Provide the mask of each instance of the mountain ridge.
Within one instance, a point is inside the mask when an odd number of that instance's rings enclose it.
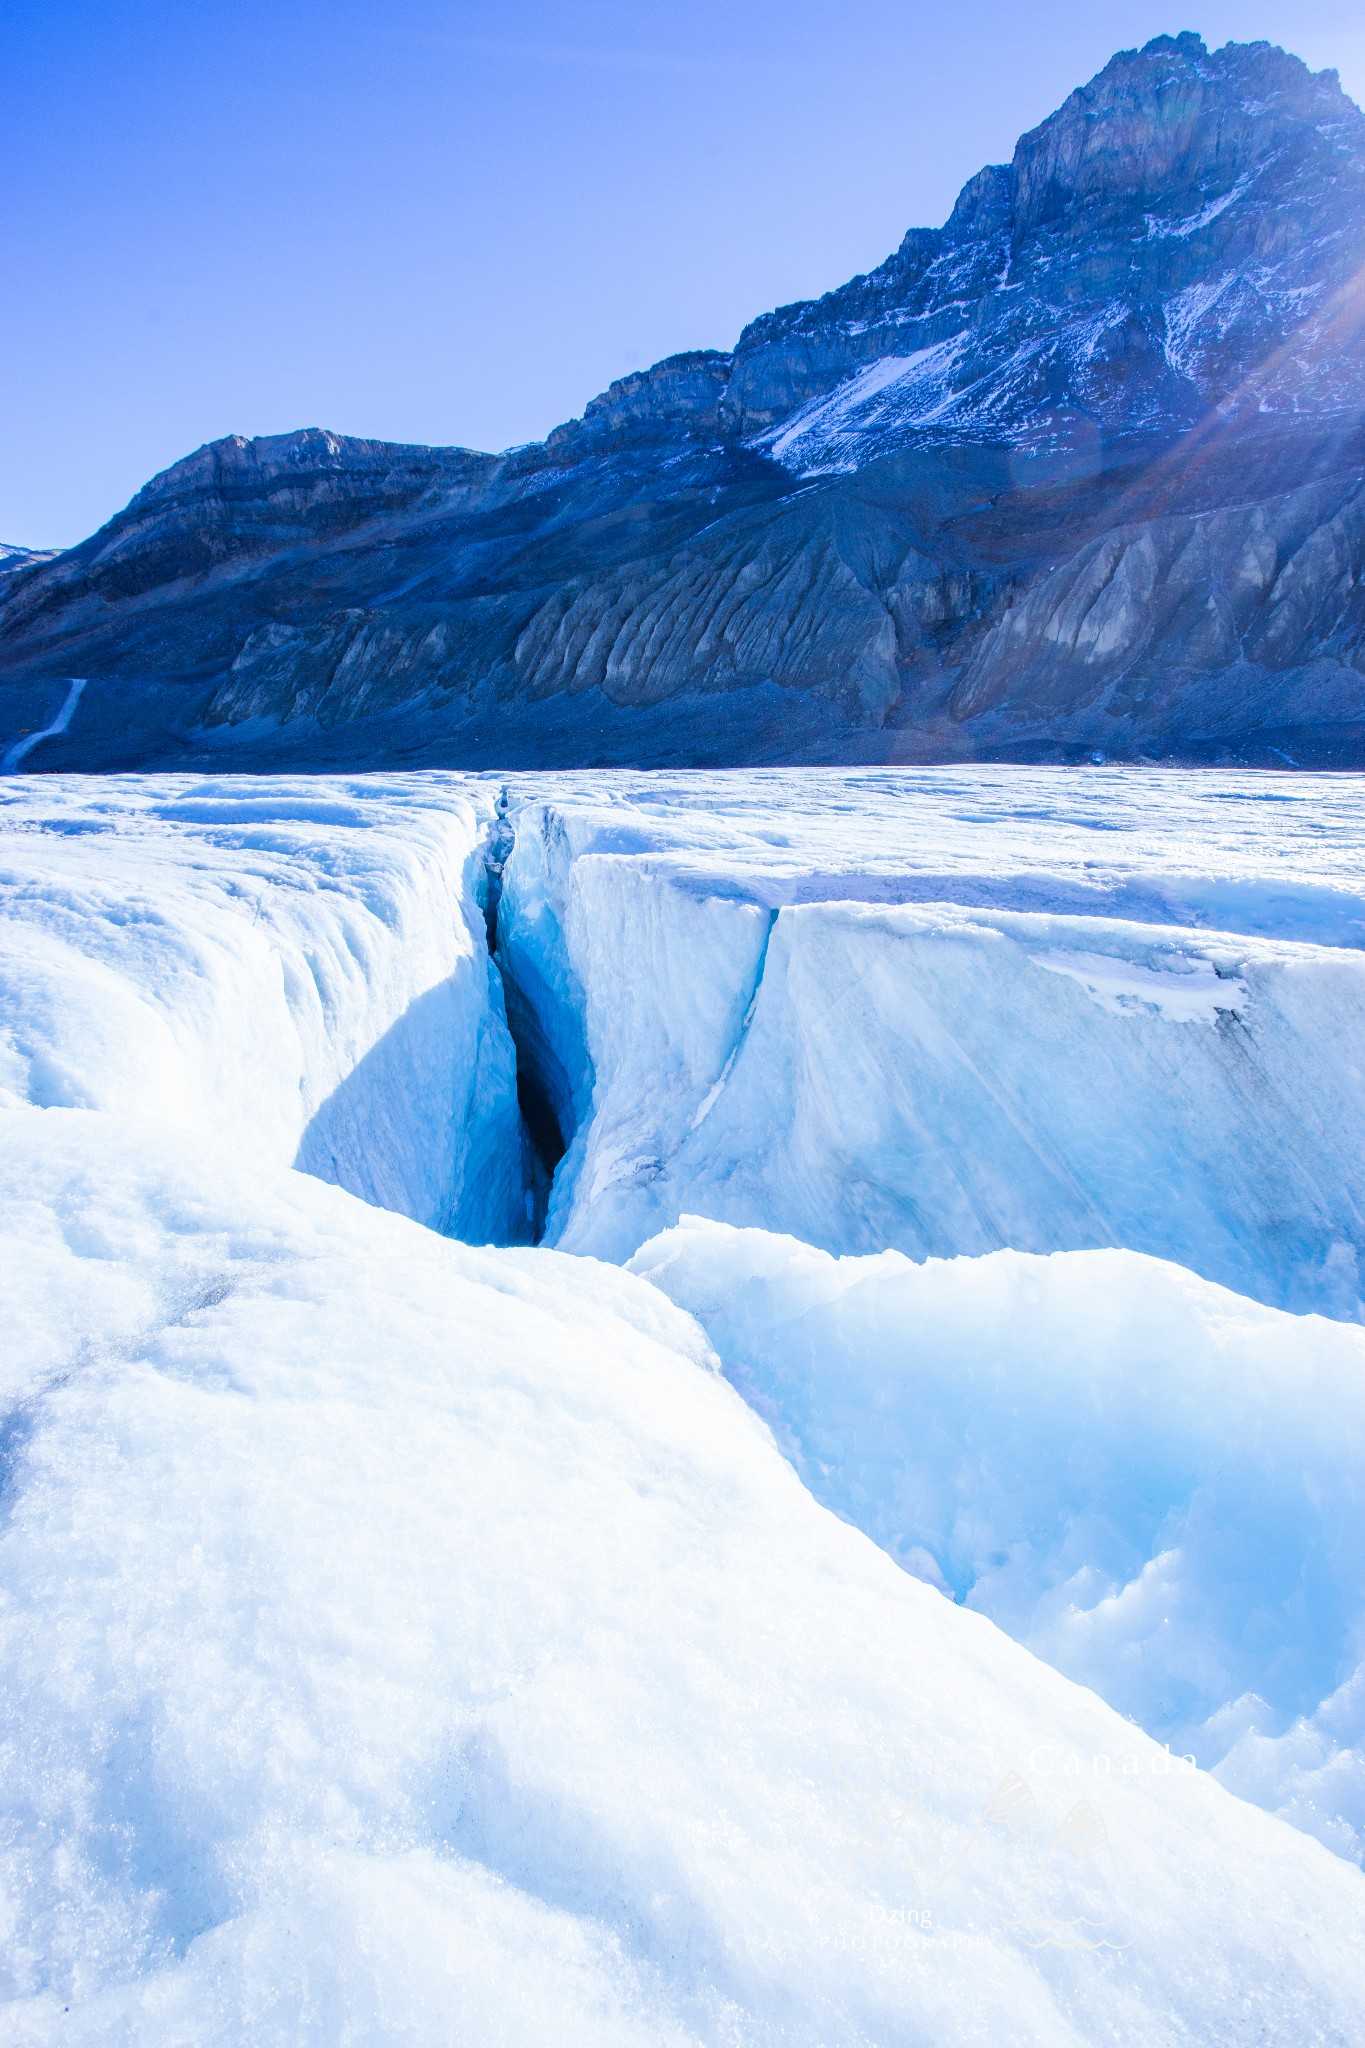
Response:
[[[320,431],[210,443],[159,475],[88,542],[6,576],[0,606],[0,728],[37,729],[71,673],[90,679],[71,729],[43,743],[42,766],[427,760],[484,765],[1080,757],[1364,761],[1365,117],[1328,73],[1266,44],[1207,46],[1189,31],[1118,55],[996,164],[969,179],[942,229],[913,229],[873,272],[749,322],[733,350],[690,350],[618,380],[540,443],[495,454],[369,441]]]

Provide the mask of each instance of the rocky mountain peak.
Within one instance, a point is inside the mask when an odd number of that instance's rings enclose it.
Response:
[[[681,353],[618,380],[548,438],[547,451],[557,464],[678,438],[750,441],[810,474],[858,464],[908,440],[1054,441],[1080,422],[1082,436],[1183,428],[1228,398],[1365,259],[1365,119],[1331,71],[1316,72],[1268,42],[1209,47],[1189,30],[1119,54],[1017,144],[1011,164],[986,166],[965,183],[944,228],[912,228],[882,266],[818,299],[779,308],[746,326],[734,350]],[[1255,404],[1343,408],[1365,359],[1352,337],[1338,333],[1255,385]]]
[[[1233,44],[1211,53],[1197,33],[1157,37],[1140,50],[1119,52],[1092,81],[1073,92],[1059,110],[1019,140],[1012,163],[1013,221],[1016,237],[1063,215],[1079,201],[1107,200],[1125,207],[1155,201],[1167,206],[1182,195],[1216,196],[1290,146],[1314,146],[1324,127],[1352,129],[1365,142],[1365,116],[1343,93],[1335,70],[1313,74],[1301,60],[1268,43]]]
[[[207,499],[268,502],[297,508],[345,490],[343,479],[363,478],[370,487],[384,482],[407,498],[413,486],[438,476],[458,476],[490,466],[494,458],[464,449],[431,448],[352,437],[316,427],[280,435],[249,437],[233,434],[208,443],[151,479],[133,498],[120,520],[158,513],[175,502],[201,502]]]
[[[250,481],[254,483],[315,475],[335,467],[338,456],[349,449],[348,438],[322,429],[310,428],[274,436],[246,437],[236,433],[205,444],[152,478],[134,497],[129,509],[183,494]],[[357,453],[380,444],[360,442],[354,444]]]
[[[1223,404],[1345,415],[1360,407],[1365,375],[1365,334],[1338,302],[1365,263],[1365,118],[1330,71],[1314,74],[1298,59],[1266,43],[1209,48],[1188,32],[1119,55],[1018,144],[1011,164],[986,167],[966,183],[944,229],[913,229],[885,264],[820,299],[777,309],[743,332],[721,418],[807,475],[855,467],[898,446],[968,440],[1038,446],[1181,430]]]
[[[149,591],[243,565],[286,547],[327,539],[429,502],[447,507],[497,469],[497,457],[463,449],[387,443],[312,428],[273,437],[226,436],[203,446],[153,478],[96,535],[56,558],[33,557],[47,575],[14,575],[5,624],[41,619],[66,605],[144,597]]]
[[[679,353],[613,382],[606,391],[590,401],[582,418],[553,429],[547,444],[552,450],[573,454],[605,451],[628,442],[666,438],[673,431],[693,432],[702,421],[715,429],[717,408],[727,386],[733,359],[726,351],[704,350]]]

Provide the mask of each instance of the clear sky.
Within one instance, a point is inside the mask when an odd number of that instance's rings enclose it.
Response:
[[[1279,40],[1365,98],[1365,13],[1359,0],[950,0],[331,0],[0,0],[0,540],[64,546],[90,532],[154,472],[211,437],[321,425],[360,435],[497,448],[540,437],[618,375],[682,348],[731,345],[745,320],[773,305],[822,291],[881,260],[911,224],[940,224],[961,184],[1123,47],[1192,26],[1209,39]]]

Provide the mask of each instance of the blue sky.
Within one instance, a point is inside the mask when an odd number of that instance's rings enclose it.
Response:
[[[1172,0],[954,0],[687,0],[497,0],[0,0],[0,540],[69,545],[114,512],[148,476],[210,437],[321,425],[375,437],[499,447],[541,436],[619,374],[681,348],[731,344],[745,320],[775,304],[820,291],[881,260],[911,224],[939,224],[967,175],[996,159],[1115,51],[1167,30],[1281,41],[1365,97],[1365,17],[1358,0],[1235,0],[1172,11]]]

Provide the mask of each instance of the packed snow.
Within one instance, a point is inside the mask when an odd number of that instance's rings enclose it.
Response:
[[[1168,1265],[1125,1250],[911,1262],[896,1252],[840,1260],[788,1238],[692,1220],[645,1245],[630,1265],[700,1319],[732,1380],[767,1420],[813,1493],[911,1570],[981,1612],[1155,1735],[1357,1860],[1365,1856],[1365,1455],[1365,1330],[1264,1308]]]
[[[1207,959],[1181,960],[1177,969],[1156,969],[1102,954],[1094,955],[1078,951],[1036,955],[1034,965],[1074,979],[1103,1006],[1130,1015],[1149,1008],[1180,1023],[1199,1019],[1215,1025],[1222,1015],[1238,1018],[1251,1000],[1246,985],[1228,972],[1221,972]]]
[[[1361,1449],[1362,817],[1345,780],[987,770],[670,777],[11,778],[0,784],[0,1247],[6,1320],[0,1549],[0,2041],[801,2044],[1353,2043],[1365,2035]]]
[[[11,1474],[2,1536],[6,2040],[199,2044],[315,2040],[832,2043],[1353,2042],[1365,2023],[1359,1871],[1177,1759],[977,1615],[920,1583],[810,1497],[758,1420],[713,1368],[698,1328],[641,1279],[544,1251],[474,1251],[300,1174],[259,1166],[196,1135],[85,1110],[9,1111],[0,1172],[13,1308]]]

